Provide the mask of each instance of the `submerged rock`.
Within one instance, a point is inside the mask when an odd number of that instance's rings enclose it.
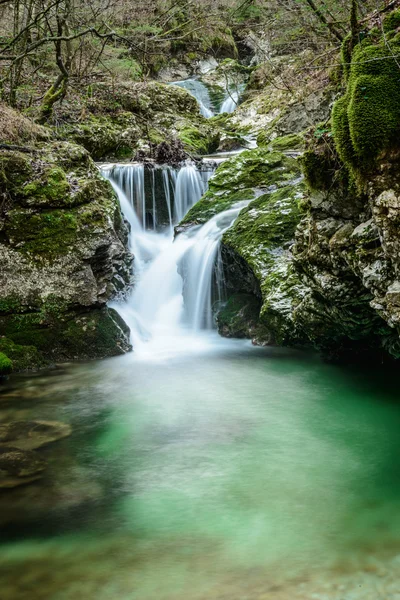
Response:
[[[12,446],[0,445],[0,489],[16,487],[30,483],[40,478],[42,473],[46,467],[46,462],[35,452],[27,450],[22,450]]]
[[[15,421],[10,423],[0,424],[0,444],[9,444],[20,450],[33,450],[49,444],[71,435],[72,430],[70,425],[65,423],[49,421]]]

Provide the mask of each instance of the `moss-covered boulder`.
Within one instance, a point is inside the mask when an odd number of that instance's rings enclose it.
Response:
[[[302,293],[299,279],[293,270],[290,249],[300,217],[299,210],[299,202],[304,198],[304,186],[302,182],[297,182],[274,191],[269,192],[252,201],[247,207],[243,209],[235,223],[223,236],[222,256],[228,272],[233,270],[239,256],[256,279],[260,302],[259,325],[263,326],[263,332],[256,334],[259,341],[284,345],[302,342],[302,336],[297,330],[292,317],[293,311],[293,304]],[[235,276],[234,281],[242,280],[245,288],[238,291],[246,291],[246,280]]]
[[[295,158],[264,148],[245,151],[221,164],[210,182],[209,189],[200,201],[188,213],[180,227],[198,223],[203,223],[216,214],[242,201],[243,208],[234,224],[223,236],[221,250],[229,301],[217,317],[219,329],[222,334],[231,336],[250,337],[259,343],[294,343],[300,337],[291,317],[292,305],[299,293],[299,281],[291,267],[290,245],[294,238],[295,230],[299,220],[299,204],[304,197],[305,190],[301,175],[300,164]]]
[[[115,89],[105,84],[98,84],[92,87],[90,97],[85,100],[78,113],[76,106],[67,105],[62,114],[57,113],[57,119],[62,119],[63,125],[57,128],[57,135],[64,139],[71,139],[85,147],[95,160],[110,159],[127,159],[135,157],[156,157],[158,144],[171,143],[180,140],[188,155],[196,154],[201,155],[215,151],[219,143],[219,130],[217,126],[202,116],[197,101],[189,92],[177,86],[152,81],[145,83],[120,83]]]
[[[88,358],[106,356],[123,352],[129,349],[127,329],[116,313],[105,306],[107,301],[119,293],[129,280],[132,258],[126,250],[127,232],[116,196],[110,184],[101,177],[98,170],[85,149],[70,143],[55,142],[36,145],[32,152],[6,150],[0,151],[0,195],[4,200],[1,206],[0,223],[0,349],[12,362],[15,370],[42,367],[45,363],[74,358]]]
[[[265,148],[259,148],[252,150],[247,150],[223,162],[217,169],[209,184],[209,189],[199,202],[188,212],[182,224],[202,224],[216,214],[229,208],[239,201],[247,201],[253,199],[268,189],[273,190],[283,186],[300,176],[300,170],[295,159],[278,152],[272,152]]]

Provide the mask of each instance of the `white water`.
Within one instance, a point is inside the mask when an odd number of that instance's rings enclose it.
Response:
[[[194,79],[189,79],[187,80],[172,82],[171,84],[182,88],[187,90],[191,95],[195,97],[199,105],[201,114],[207,118],[213,117],[214,113],[210,96],[207,88],[205,84],[198,80]]]
[[[226,96],[219,109],[213,105],[207,86],[199,80],[193,79],[188,79],[174,82],[170,84],[186,89],[191,95],[195,97],[199,105],[201,114],[207,118],[210,118],[216,114],[216,112],[223,113],[231,113],[236,109],[239,101],[239,97],[244,88],[244,85],[240,85],[238,89],[230,91],[226,89]]]
[[[134,264],[136,283],[132,294],[128,300],[115,306],[131,330],[131,340],[137,356],[155,356],[159,358],[198,347],[206,343],[201,331],[213,329],[213,298],[220,299],[222,291],[221,270],[216,268],[220,243],[223,234],[233,223],[246,202],[239,203],[234,207],[215,216],[202,226],[196,226],[181,234],[174,240],[171,228],[158,232],[144,228],[143,223],[135,212],[138,208],[144,212],[146,200],[135,195],[138,191],[144,195],[144,190],[133,182],[134,177],[123,172],[133,168],[129,165],[102,170],[103,174],[110,180],[119,197],[122,210],[131,226],[130,247],[135,257]],[[179,222],[187,211],[194,205],[205,191],[210,172],[200,172],[193,164],[187,164],[180,169],[176,177],[174,217],[174,223]],[[170,190],[171,181],[166,170],[163,176],[165,189]],[[165,195],[170,215],[172,210],[170,193]],[[141,172],[139,167],[132,172]]]
[[[232,113],[236,108],[238,104],[239,97],[239,93],[237,91],[233,91],[229,93],[228,92],[228,96],[222,104],[220,109],[220,113]]]

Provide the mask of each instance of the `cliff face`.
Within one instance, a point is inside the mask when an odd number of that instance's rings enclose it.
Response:
[[[96,358],[125,352],[130,348],[127,328],[115,312],[106,307],[106,302],[116,295],[128,283],[132,258],[126,249],[128,231],[123,221],[117,199],[109,183],[100,176],[97,168],[84,148],[66,142],[38,143],[33,148],[3,149],[0,155],[0,351],[12,361],[14,369],[24,369],[75,358]]]
[[[399,289],[400,210],[398,169],[400,153],[399,141],[400,103],[400,69],[392,53],[397,54],[400,44],[400,36],[397,32],[400,21],[400,10],[395,10],[384,20],[383,31],[374,28],[360,36],[361,41],[352,48],[349,39],[344,41],[343,51],[346,86],[345,93],[334,105],[332,113],[332,134],[327,127],[324,134],[310,142],[303,163],[309,190],[308,209],[297,230],[296,243],[293,249],[295,266],[307,291],[303,300],[294,310],[294,317],[315,344],[334,356],[347,351],[384,351],[396,358],[400,357],[399,330]]]
[[[307,189],[298,178],[283,184],[275,172],[284,172],[283,165],[272,164],[273,153],[267,153],[253,171],[247,163],[243,165],[247,178],[242,176],[243,183],[229,173],[229,162],[220,167],[208,193],[187,217],[198,217],[199,211],[210,212],[210,199],[217,205],[230,197],[222,187],[218,190],[219,175],[225,177],[225,186],[236,191],[241,188],[256,187],[260,171],[269,172],[264,177],[265,183],[273,179],[273,185],[244,209],[232,229],[223,238],[223,253],[229,297],[226,305],[217,318],[223,335],[245,335],[260,343],[313,345],[329,358],[339,359],[370,355],[400,357],[400,180],[399,176],[400,68],[390,51],[398,53],[400,42],[400,10],[389,13],[383,25],[384,34],[375,28],[360,34],[357,45],[347,37],[343,46],[343,94],[334,104],[331,119],[308,130],[305,136],[307,149],[299,160]],[[290,137],[286,140],[276,139],[275,144],[284,148],[287,161],[295,148]]]

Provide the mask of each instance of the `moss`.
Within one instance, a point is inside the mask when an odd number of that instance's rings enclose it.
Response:
[[[318,153],[312,150],[307,150],[300,159],[306,182],[310,190],[328,190],[332,183],[332,165],[325,153]]]
[[[250,200],[254,198],[255,193],[253,189],[249,188],[245,188],[244,190],[228,193],[224,196],[220,197],[216,197],[212,191],[207,191],[200,201],[195,204],[185,216],[183,223],[203,224],[216,214],[228,209],[237,202]]]
[[[23,186],[21,191],[21,195],[26,198],[34,197],[34,200],[43,200],[56,201],[61,198],[62,199],[70,192],[70,186],[67,180],[65,172],[59,167],[47,167],[42,173],[40,178],[33,181]]]
[[[209,189],[199,202],[187,213],[183,223],[203,223],[217,213],[227,209],[239,201],[252,200],[258,191],[271,187],[279,187],[287,185],[287,183],[300,175],[300,167],[296,160],[278,152],[272,152],[264,147],[245,151],[223,162],[217,169],[209,184]]]
[[[219,136],[211,134],[207,131],[202,130],[192,125],[184,125],[178,132],[179,139],[183,142],[185,149],[191,153],[194,153],[199,155],[203,155],[215,152],[217,150],[219,143]]]
[[[3,228],[4,233],[9,243],[15,250],[28,255],[36,261],[52,261],[63,255],[70,254],[73,248],[75,252],[79,254],[81,243],[91,237],[95,238],[98,231],[107,229],[109,220],[114,218],[119,209],[109,183],[101,178],[96,172],[94,177],[81,181],[75,180],[81,184],[76,191],[72,200],[65,197],[61,198],[65,205],[78,203],[78,206],[72,206],[67,210],[63,208],[41,209],[35,208],[13,208],[8,211]]]
[[[381,39],[377,42],[369,37],[357,45],[353,50],[346,95],[336,102],[333,111],[333,134],[339,154],[344,163],[365,176],[374,164],[381,151],[392,146],[397,146],[400,129],[400,86],[399,67],[396,59],[389,55],[385,41]],[[400,53],[400,36],[395,36],[391,41],[391,52],[396,55]]]
[[[294,237],[294,233],[300,217],[298,206],[299,192],[303,190],[303,186],[286,186],[274,192],[265,194],[254,200],[242,211],[232,228],[224,236],[223,241],[225,245],[231,245],[247,262],[253,266],[256,274],[259,270],[257,264],[262,257],[262,269],[266,260],[268,261],[268,255],[267,251],[280,246]]]
[[[344,39],[341,46],[341,59],[343,67],[344,73],[347,80],[350,72],[351,58],[351,53],[352,35],[350,32]]]
[[[76,235],[78,224],[76,211],[66,212],[65,210],[57,209],[38,213],[32,210],[14,209],[9,211],[5,228],[5,232],[9,239],[11,245],[20,251],[33,255],[37,258],[39,256],[50,259],[63,254],[70,252],[76,239]]]
[[[129,330],[116,312],[109,308],[96,309],[86,312],[64,311],[62,306],[52,306],[47,305],[39,312],[4,316],[0,316],[0,327],[7,338],[0,338],[0,350],[4,350],[1,342],[7,343],[7,355],[13,358],[13,352],[17,354],[23,352],[29,347],[29,351],[34,359],[28,368],[39,366],[53,362],[57,362],[78,358],[100,358],[124,353],[129,349],[126,339]]]
[[[0,351],[0,378],[5,375],[7,375],[11,373],[13,369],[13,364],[11,360],[4,353]]]
[[[4,352],[12,362],[13,370],[16,371],[24,371],[41,368],[45,367],[48,363],[36,348],[31,345],[23,345],[15,344],[11,339],[4,337],[0,337],[0,352]]]
[[[302,134],[290,134],[285,136],[274,139],[270,144],[270,148],[275,151],[285,152],[291,150],[302,150],[304,147],[304,138]]]
[[[400,26],[400,9],[397,9],[388,14],[384,19],[383,24],[383,28],[386,34],[387,33],[397,30]]]
[[[347,113],[348,105],[348,96],[346,95],[336,102],[333,108],[332,115],[332,128],[336,147],[341,158],[344,163],[351,166],[356,162],[355,154],[355,150],[351,139],[349,122]]]
[[[232,267],[243,262],[252,276],[256,278],[261,293],[262,301],[257,336],[260,342],[285,344],[291,343],[298,338],[292,320],[292,303],[296,296],[296,290],[299,286],[298,278],[290,272],[290,258],[288,254],[288,248],[294,238],[295,231],[300,219],[299,203],[305,194],[304,182],[282,187],[275,191],[267,193],[254,200],[242,210],[234,224],[223,236],[223,247],[227,249],[227,255],[234,257]]]

